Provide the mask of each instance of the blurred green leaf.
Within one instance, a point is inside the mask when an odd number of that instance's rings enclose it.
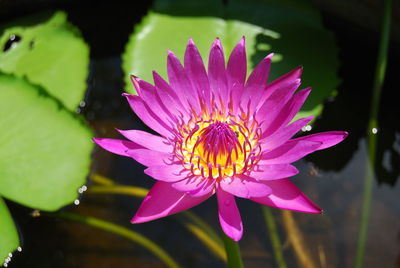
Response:
[[[67,21],[67,15],[63,12],[57,12],[47,20],[45,14],[16,22],[12,23],[0,32],[0,72],[14,75],[18,77],[26,77],[29,81],[42,87],[52,96],[60,100],[60,102],[70,110],[74,111],[84,97],[84,93],[86,89],[86,81],[88,73],[89,57],[89,49],[87,45],[80,36],[79,32]]]
[[[19,239],[18,234],[15,228],[13,220],[10,215],[7,207],[2,198],[0,198],[0,238],[1,236],[0,243],[0,265],[2,265],[9,256],[8,254],[16,250],[19,245]]]
[[[152,10],[135,29],[126,47],[123,57],[123,68],[125,72],[127,92],[135,92],[129,79],[129,74],[133,74],[147,81],[152,81],[151,70],[157,70],[162,76],[166,78],[166,56],[168,48],[182,59],[188,39],[192,37],[203,56],[203,61],[207,64],[209,50],[214,39],[220,37],[227,56],[242,36],[246,36],[246,42],[248,61],[248,66],[250,70],[264,57],[271,52],[275,53],[273,64],[270,77],[274,79],[300,65],[304,65],[303,87],[313,86],[314,90],[304,106],[299,116],[316,115],[321,112],[323,100],[332,95],[339,82],[336,72],[338,67],[337,50],[334,38],[332,33],[323,28],[319,13],[309,5],[308,1],[280,0],[229,0],[225,6],[222,1],[200,0],[189,1],[179,0],[156,0]]]
[[[93,145],[91,141],[92,134],[88,127],[84,124],[79,116],[68,111],[58,102],[49,96],[46,91],[23,80],[9,75],[0,74],[0,195],[11,200],[30,207],[49,211],[53,211],[72,202],[78,195],[78,188],[84,184],[86,176],[89,172],[90,156]]]

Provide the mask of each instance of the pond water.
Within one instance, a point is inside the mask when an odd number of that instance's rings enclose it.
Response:
[[[333,148],[315,153],[309,157],[296,163],[301,172],[292,180],[325,211],[322,215],[293,214],[296,226],[288,229],[290,216],[278,210],[272,210],[276,220],[284,247],[284,254],[288,267],[300,267],[304,260],[303,254],[318,268],[353,267],[359,225],[363,185],[367,164],[366,132],[378,39],[378,34],[348,24],[328,14],[324,14],[325,25],[335,33],[340,51],[341,66],[338,73],[342,80],[337,96],[327,101],[323,113],[314,124],[310,133],[329,130],[346,130],[351,134],[344,142]],[[91,67],[88,93],[81,111],[95,130],[96,137],[117,137],[116,129],[147,129],[133,113],[122,96],[123,76],[120,57],[133,25],[145,12],[147,5],[122,4],[110,6],[104,3],[62,7],[70,14],[70,20],[81,29],[91,48]],[[30,209],[7,202],[21,232],[23,251],[14,257],[9,267],[164,267],[163,263],[140,246],[120,237],[76,223],[45,216],[33,217]],[[398,180],[400,167],[400,126],[398,117],[400,110],[396,97],[397,71],[400,67],[399,54],[391,51],[386,82],[383,91],[379,120],[377,164],[365,261],[364,267],[400,267],[400,190]],[[144,224],[130,225],[129,221],[140,204],[141,199],[124,196],[83,194],[78,207],[73,205],[65,210],[110,220],[133,229],[150,238],[165,249],[184,267],[222,267],[224,263],[215,257],[191,234],[181,224],[178,216],[172,216]],[[271,245],[259,205],[245,200],[238,201],[246,233],[240,243],[245,267],[276,267]],[[144,167],[127,158],[117,156],[96,148],[93,154],[92,173],[106,176],[121,184],[150,188],[153,181],[143,174]],[[192,210],[219,232],[215,196]],[[294,250],[288,239],[291,235],[300,238],[300,249]]]

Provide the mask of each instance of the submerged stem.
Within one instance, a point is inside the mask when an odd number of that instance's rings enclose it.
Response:
[[[282,210],[283,225],[286,231],[289,240],[292,246],[299,263],[299,267],[303,267],[312,268],[317,267],[310,252],[309,247],[306,246],[305,240],[300,229],[295,220],[291,211]]]
[[[190,221],[189,223],[185,222],[182,223],[188,231],[192,233],[196,237],[217,257],[225,262],[226,262],[227,258],[224,250],[223,243],[217,234],[208,224],[195,214],[189,211],[184,211],[180,214]],[[95,182],[102,185],[94,185],[88,188],[88,192],[92,194],[116,194],[127,195],[139,198],[142,198],[146,196],[148,192],[148,189],[140,187],[119,185],[116,184],[111,180],[107,178],[100,175],[95,174],[91,177]]]
[[[287,266],[284,259],[283,255],[281,242],[279,236],[276,224],[274,217],[270,208],[266,206],[262,206],[262,210],[264,217],[271,242],[273,249],[275,260],[278,268],[286,268]]]
[[[142,198],[146,196],[148,192],[148,189],[140,187],[130,186],[115,185],[99,186],[94,185],[89,188],[89,193],[98,194],[102,194],[106,193],[111,194],[123,194],[132,196]]]
[[[368,162],[366,166],[366,172],[363,193],[363,199],[360,224],[355,261],[355,268],[361,268],[363,265],[368,232],[368,226],[372,196],[373,187],[374,169],[376,154],[377,141],[378,121],[378,115],[381,92],[384,81],[387,63],[387,58],[390,35],[391,18],[392,8],[392,0],[385,0],[385,4],[379,49],[379,51],[375,73],[373,88],[373,94],[371,102],[371,108],[368,129]]]
[[[228,265],[229,268],[244,268],[243,263],[241,258],[240,249],[238,244],[239,243],[234,241],[223,233],[222,236],[224,242],[226,254],[227,255]]]
[[[156,244],[147,238],[142,235],[127,228],[93,217],[80,215],[72,213],[63,212],[59,212],[52,215],[70,220],[86,224],[90,226],[110,232],[124,237],[141,245],[146,248],[159,258],[169,267],[177,268],[179,266],[171,256]]]

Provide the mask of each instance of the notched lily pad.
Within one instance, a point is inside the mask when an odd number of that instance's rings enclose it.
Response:
[[[242,36],[246,36],[246,43],[249,69],[251,70],[263,57],[272,52],[276,54],[270,77],[274,79],[300,65],[304,65],[303,87],[313,86],[313,91],[303,108],[299,116],[318,115],[322,110],[323,103],[327,97],[334,95],[339,82],[336,72],[339,63],[337,57],[337,49],[333,35],[330,31],[323,28],[319,13],[307,1],[281,0],[252,0],[248,1],[238,0],[230,0],[224,5],[222,1],[196,0],[192,1],[174,0],[156,0],[153,9],[135,29],[126,47],[123,57],[123,67],[126,79],[126,91],[135,92],[129,80],[129,74],[134,74],[148,81],[152,81],[151,70],[155,69],[166,78],[166,53],[169,48],[182,59],[188,38],[193,38],[201,53],[206,65],[210,47],[215,37],[220,37],[227,56]]]
[[[29,81],[42,87],[53,97],[60,100],[67,108],[73,111],[78,106],[84,95],[88,73],[89,59],[89,48],[80,35],[78,30],[67,21],[67,15],[63,12],[56,12],[49,19],[42,21],[49,16],[45,14],[15,22],[0,30],[0,72],[14,75],[18,77],[26,77]]]
[[[90,156],[93,145],[91,141],[92,133],[79,116],[63,108],[61,104],[49,96],[45,90],[22,79],[0,73],[0,195],[8,199],[33,208],[50,211],[54,211],[74,201],[78,195],[78,188],[84,184],[89,171],[90,161]]]

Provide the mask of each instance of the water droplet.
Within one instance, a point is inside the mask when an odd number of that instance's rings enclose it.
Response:
[[[312,129],[311,125],[308,125],[305,127],[306,131],[311,131]]]
[[[377,134],[378,130],[377,128],[372,128],[371,132],[374,134]]]
[[[79,105],[81,107],[85,107],[86,103],[85,101],[81,101]]]
[[[12,253],[9,253],[8,255],[11,259],[13,255],[12,254]]]
[[[18,252],[22,252],[22,248],[20,247],[18,247],[17,250]]]
[[[84,191],[87,191],[87,187],[88,186],[84,185],[80,188]]]
[[[11,260],[10,256],[9,258],[8,256],[5,261],[7,263],[9,263]]]
[[[3,264],[4,267],[8,267],[8,264],[6,263]]]
[[[40,210],[33,210],[30,215],[33,217],[37,217],[41,216]]]
[[[82,188],[79,188],[78,191],[78,193],[82,194],[84,192]]]
[[[81,111],[81,108],[79,106],[76,110],[76,112],[78,115]]]
[[[80,202],[77,198],[74,202],[75,205],[79,205],[80,203]]]

